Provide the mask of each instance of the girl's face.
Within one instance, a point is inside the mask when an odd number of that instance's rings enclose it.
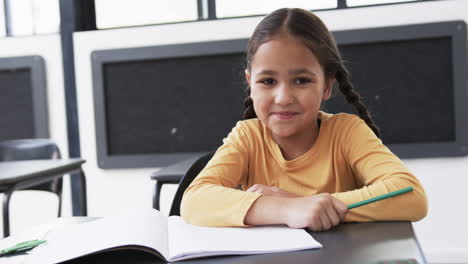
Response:
[[[251,89],[251,96],[257,117],[271,130],[275,139],[283,138],[283,139],[303,136],[307,133],[311,134],[316,127],[316,123],[321,101],[329,99],[334,78],[327,80],[316,56],[299,40],[288,35],[281,35],[259,46],[252,60],[250,73],[246,70],[246,77]]]

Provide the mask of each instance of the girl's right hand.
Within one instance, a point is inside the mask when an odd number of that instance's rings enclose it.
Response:
[[[347,211],[347,207],[344,203],[327,193],[323,193],[306,197],[295,198],[291,198],[286,209],[286,224],[292,228],[307,228],[313,231],[323,231],[328,230],[333,227],[344,221],[344,218]]]

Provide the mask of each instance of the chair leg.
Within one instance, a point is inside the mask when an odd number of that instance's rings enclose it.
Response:
[[[78,172],[70,174],[70,179],[72,182],[72,212],[73,216],[87,216],[87,204],[86,179],[84,171],[80,168]]]
[[[155,187],[155,191],[153,197],[153,208],[157,210],[160,210],[160,194],[162,186],[162,182],[161,184],[160,181],[157,181]]]
[[[62,201],[62,179],[60,179],[58,184],[57,185],[56,193],[58,197],[58,217],[62,216],[61,215]]]
[[[3,200],[3,235],[4,237],[8,237],[10,235],[10,231],[9,220],[10,219],[9,214],[9,203],[12,193],[12,191],[8,191],[4,193]]]
[[[58,217],[62,216],[61,215],[62,199],[62,178],[58,178],[60,179],[55,179],[52,184],[51,191],[57,195],[58,199]]]
[[[81,182],[82,191],[81,198],[81,203],[82,205],[81,210],[82,208],[81,215],[83,216],[87,216],[87,194],[86,181],[86,177],[84,172],[81,168],[79,173]]]

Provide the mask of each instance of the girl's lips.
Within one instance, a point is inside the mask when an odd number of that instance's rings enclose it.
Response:
[[[271,114],[276,118],[280,120],[287,120],[291,119],[297,115],[299,113],[293,112],[275,112]]]

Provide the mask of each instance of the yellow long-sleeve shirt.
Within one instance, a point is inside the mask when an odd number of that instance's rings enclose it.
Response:
[[[395,155],[385,147],[363,120],[352,114],[328,114],[320,111],[319,116],[321,123],[318,137],[313,147],[301,156],[293,160],[285,160],[278,145],[273,139],[269,129],[257,119],[240,121],[228,136],[207,165],[185,191],[181,206],[181,216],[189,223],[204,226],[244,226],[244,219],[248,209],[261,194],[243,191],[256,184],[275,186],[301,196],[309,196],[320,193],[331,193],[346,204],[354,203],[409,186],[415,188],[412,192],[349,210],[344,221],[406,220],[415,221],[422,219],[427,213],[427,200],[424,190],[419,182]],[[236,189],[241,184],[242,190]]]

